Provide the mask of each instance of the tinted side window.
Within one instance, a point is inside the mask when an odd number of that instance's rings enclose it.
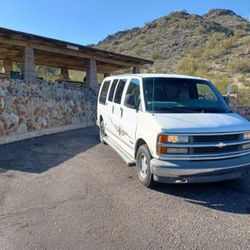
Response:
[[[125,98],[125,100],[124,105],[130,108],[134,108],[138,107],[140,100],[140,81],[137,79],[131,79],[130,83],[129,84]]]
[[[108,99],[109,101],[113,101],[114,92],[118,81],[118,79],[115,79],[112,84],[110,90]]]
[[[117,87],[116,90],[114,101],[115,103],[120,104],[122,96],[123,90],[125,86],[127,80],[125,79],[121,79],[119,82]]]
[[[101,93],[100,91],[99,103],[105,104],[107,96],[108,88],[109,90],[110,81],[105,81],[102,86]]]

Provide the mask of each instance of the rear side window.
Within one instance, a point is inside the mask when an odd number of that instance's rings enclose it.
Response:
[[[124,105],[130,108],[134,108],[138,107],[140,100],[140,81],[137,79],[132,79],[130,82],[126,93]]]
[[[108,88],[109,90],[110,81],[105,81],[102,86],[101,93],[100,91],[99,103],[104,104],[105,104],[107,96]]]
[[[119,79],[115,79],[112,84],[110,90],[109,94],[108,101],[111,101],[112,103],[113,99],[114,93],[118,80]]]
[[[121,102],[122,95],[127,79],[121,79],[118,84],[117,88],[116,89],[114,101],[115,103],[120,104]]]

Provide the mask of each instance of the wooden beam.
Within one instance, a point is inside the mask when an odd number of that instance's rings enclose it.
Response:
[[[93,55],[90,54],[83,51],[76,51],[65,48],[59,48],[53,45],[44,45],[34,42],[25,41],[21,40],[9,39],[4,37],[0,35],[0,43],[6,43],[12,45],[26,47],[31,47],[37,50],[46,51],[46,52],[55,53],[66,55],[73,56],[80,58],[92,59],[98,61],[106,62],[108,63],[121,65],[125,67],[137,67],[141,65],[140,63],[127,62],[120,60],[111,59],[99,56]]]
[[[67,66],[69,69],[83,71],[87,69],[87,63],[84,61],[80,63],[75,63],[78,61],[70,61],[70,63],[66,63],[62,61],[51,58],[49,60],[49,58],[45,60],[44,58],[35,57],[36,66],[37,65],[39,65],[53,67],[61,68]],[[124,68],[123,66],[116,65],[104,63],[97,62],[97,67],[98,73],[102,73],[111,72]],[[10,58],[12,61],[17,62],[22,62],[22,57],[14,55],[11,56],[11,57],[8,55],[4,56],[0,54],[0,59],[3,60]]]

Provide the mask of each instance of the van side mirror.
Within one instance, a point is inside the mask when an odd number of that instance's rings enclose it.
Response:
[[[228,84],[227,87],[227,95],[230,95],[232,93],[233,89],[233,85],[232,84]]]
[[[133,94],[130,94],[125,97],[125,101],[124,105],[128,107],[133,109],[137,109],[136,102],[135,104],[135,99]]]

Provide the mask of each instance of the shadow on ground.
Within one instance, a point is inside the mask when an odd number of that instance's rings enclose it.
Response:
[[[63,133],[40,137],[28,140],[13,143],[0,146],[0,174],[9,170],[14,170],[31,173],[41,173],[46,171],[51,168],[58,166],[61,163],[93,147],[99,143],[98,132],[97,127],[91,127]],[[201,184],[188,184],[184,185],[168,184],[159,184],[153,189],[154,191],[171,195],[184,199],[186,202],[206,207],[211,209],[239,214],[250,214],[250,176],[237,180],[219,183]]]
[[[198,184],[183,184],[179,185],[173,184],[158,184],[154,189],[154,191],[163,193],[183,198],[186,202],[194,204],[203,206],[208,208],[225,212],[235,213],[240,214],[250,214],[250,176],[248,176],[243,178],[235,180],[223,182],[216,183]]]
[[[57,134],[39,137],[23,141],[21,141],[3,145],[0,145],[0,173],[5,172],[9,170],[16,170],[25,172],[36,173],[40,173],[46,171],[51,168],[56,166],[61,163],[75,156],[76,155],[85,151],[99,143],[97,127],[91,127]]]

